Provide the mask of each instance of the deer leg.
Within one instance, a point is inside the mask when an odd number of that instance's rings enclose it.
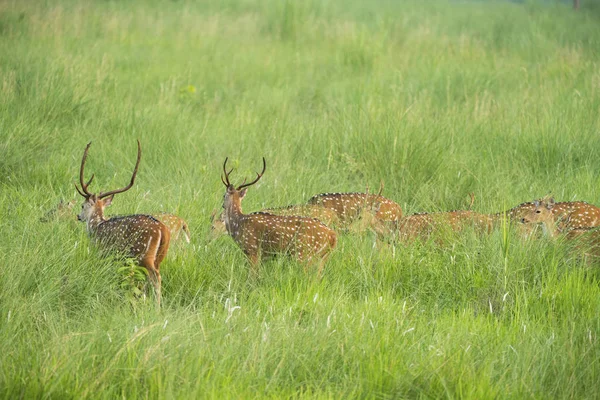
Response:
[[[323,275],[323,271],[326,260],[328,257],[326,256],[322,258],[321,258],[318,263],[318,270],[317,275],[318,279],[322,279]]]
[[[152,285],[154,289],[155,294],[157,297],[157,301],[160,306],[160,291],[161,279],[159,271],[154,267],[154,257],[146,257],[138,263],[148,271],[148,278]]]
[[[154,264],[157,271],[159,270],[160,264],[166,256],[169,248],[171,235],[169,230],[165,228],[165,229],[161,230],[161,237],[157,246],[155,263]]]
[[[258,274],[258,266],[260,259],[258,252],[246,252],[246,255],[251,265],[251,272],[252,276],[257,276]]]

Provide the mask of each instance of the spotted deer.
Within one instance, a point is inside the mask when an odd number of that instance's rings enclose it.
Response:
[[[526,206],[520,205],[518,211],[518,216],[514,216],[512,217],[525,226],[533,226],[540,225],[547,234],[552,237],[556,234],[555,216],[553,210],[555,204],[553,198],[543,198],[545,199],[536,200],[530,204],[534,206],[532,208],[528,202]]]
[[[375,231],[380,239],[388,241],[410,242],[418,239],[425,240],[435,235],[445,232],[459,232],[468,227],[472,227],[479,232],[488,232],[488,221],[485,215],[468,210],[454,210],[456,211],[428,213],[418,213],[402,217],[390,225],[375,224]]]
[[[588,227],[575,227],[562,230],[557,227],[554,211],[554,207],[559,203],[552,203],[552,199],[549,200],[543,199],[535,203],[535,208],[529,211],[523,218],[523,223],[528,224],[538,224],[545,227],[545,231],[551,237],[555,237],[560,234],[561,238],[572,248],[570,249],[578,252],[586,257],[588,262],[596,262],[600,261],[600,227],[596,226]],[[568,210],[568,207],[562,207]]]
[[[187,243],[190,243],[191,234],[187,222],[182,218],[176,215],[170,213],[162,212],[160,213],[153,213],[149,215],[155,218],[165,225],[169,230],[171,234],[171,240],[175,241],[179,239],[181,234]]]
[[[402,210],[399,204],[380,195],[384,185],[382,185],[378,194],[361,193],[357,192],[347,193],[327,193],[317,194],[308,200],[308,204],[313,205],[317,205],[334,211],[337,215],[339,219],[341,227],[347,229],[353,224],[359,231],[369,227],[369,223],[373,223],[392,224],[397,221],[402,217]],[[354,224],[363,217],[368,217],[360,223]],[[372,214],[370,219],[367,214]]]
[[[227,172],[226,165],[228,160],[226,157],[223,167],[223,175],[221,179],[226,188],[223,206],[223,218],[227,232],[241,248],[251,263],[254,271],[262,255],[288,254],[302,262],[307,262],[315,258],[320,258],[318,274],[321,275],[325,259],[337,244],[337,237],[334,231],[316,219],[302,216],[281,216],[263,212],[248,214],[243,213],[241,203],[246,194],[248,187],[258,182],[266,170],[266,162],[263,157],[263,169],[251,183],[244,183],[237,187],[230,183],[229,176],[232,171]]]
[[[154,217],[167,226],[171,233],[171,241],[177,241],[182,233],[186,243],[190,243],[190,233],[188,225],[185,220],[178,216],[170,213],[161,212],[159,213],[153,213],[143,214]],[[76,200],[67,201],[61,200],[55,207],[49,210],[40,218],[40,222],[49,222],[53,220],[62,220],[74,217],[73,210]]]
[[[127,191],[133,186],[141,158],[141,146],[138,139],[138,152],[136,164],[129,185],[120,189],[95,194],[88,191],[88,187],[93,180],[94,174],[86,184],[84,178],[84,172],[85,164],[91,142],[87,144],[82,159],[80,169],[80,181],[81,189],[75,185],[79,194],[84,197],[81,212],[78,216],[79,220],[86,223],[90,238],[103,249],[121,254],[135,259],[139,265],[147,269],[150,280],[154,287],[158,305],[160,306],[161,288],[160,264],[167,254],[170,241],[170,231],[166,226],[154,217],[147,215],[130,215],[108,218],[104,217],[104,208],[111,204],[115,195]]]
[[[554,226],[553,227],[548,223],[543,224],[554,234],[565,233],[574,229],[600,226],[600,208],[596,206],[583,201],[563,202],[555,202],[553,198],[546,198],[530,202],[523,203],[503,213],[492,214],[490,217],[493,224],[495,224],[505,215],[513,221],[522,222],[523,215],[531,215],[531,211],[539,210],[540,205],[544,206],[548,206],[552,213]],[[525,224],[531,227],[531,224]]]
[[[258,212],[250,213],[250,215],[258,213],[267,213],[282,216],[299,216],[315,218],[329,227],[333,228],[337,227],[339,220],[338,214],[329,209],[316,205],[303,205],[293,205],[282,207],[270,208],[264,209]],[[215,209],[211,215],[211,229],[216,236],[227,233],[224,222],[223,212],[217,217]]]
[[[69,217],[75,217],[72,215],[74,206],[75,206],[76,202],[75,200],[65,201],[61,199],[59,203],[54,207],[46,212],[41,218],[40,216],[40,222],[50,222],[50,221],[63,219]]]

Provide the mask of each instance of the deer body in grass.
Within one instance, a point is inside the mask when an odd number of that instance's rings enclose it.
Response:
[[[308,200],[308,204],[322,207],[334,211],[339,219],[339,225],[347,229],[352,226],[355,230],[361,231],[370,228],[374,228],[374,225],[381,224],[385,225],[397,222],[402,216],[402,210],[399,204],[380,195],[384,185],[382,185],[379,193],[375,194],[354,192],[348,193],[324,193],[316,195]]]
[[[375,231],[380,239],[404,242],[410,242],[418,239],[425,240],[436,234],[451,232],[459,232],[468,227],[472,227],[479,232],[488,232],[488,221],[485,215],[467,210],[454,210],[456,211],[428,213],[418,213],[406,216],[401,218],[390,225],[375,224]]]
[[[178,240],[181,236],[188,243],[190,243],[191,236],[188,224],[184,219],[176,215],[170,213],[163,212],[159,213],[153,213],[149,215],[155,218],[165,225],[169,230],[171,234],[171,240],[174,241]]]
[[[327,208],[322,207],[318,205],[309,205],[303,204],[301,205],[293,205],[282,207],[270,208],[264,209],[258,212],[250,213],[249,215],[261,213],[265,213],[282,216],[298,216],[314,218],[331,228],[337,227],[339,220],[337,213]],[[216,209],[211,216],[211,229],[214,234],[218,235],[227,233],[222,214],[216,217]]]
[[[166,226],[154,217],[147,215],[130,215],[106,218],[104,214],[104,209],[111,204],[115,195],[127,191],[133,186],[141,157],[141,147],[138,140],[138,154],[136,163],[130,183],[124,188],[96,194],[89,192],[88,187],[94,178],[94,174],[86,184],[84,180],[84,171],[86,159],[91,142],[87,145],[83,155],[80,170],[80,180],[81,190],[76,186],[77,190],[84,200],[78,219],[86,223],[90,238],[103,249],[130,257],[135,259],[137,263],[148,271],[150,280],[154,287],[158,304],[160,305],[161,287],[160,264],[167,254],[170,241],[170,231]]]
[[[241,203],[247,192],[247,188],[257,182],[263,175],[266,169],[266,163],[263,157],[263,169],[252,182],[236,187],[230,183],[229,178],[231,171],[227,172],[226,168],[227,158],[223,166],[224,175],[221,180],[226,187],[223,206],[223,219],[227,232],[241,248],[253,266],[257,265],[263,255],[287,254],[301,261],[308,261],[320,258],[319,275],[323,267],[323,262],[326,257],[336,245],[337,237],[334,231],[316,219],[302,216],[283,216],[262,212],[247,214],[243,213]]]
[[[190,243],[190,233],[188,223],[182,218],[174,214],[163,212],[155,213],[144,214],[155,218],[167,226],[171,234],[171,241],[176,241],[182,236],[187,243]],[[63,220],[75,217],[73,210],[75,204],[75,200],[67,201],[61,200],[56,206],[49,210],[40,218],[40,222],[50,222],[54,220]]]
[[[600,262],[600,227],[596,226],[578,227],[569,227],[567,223],[567,228],[557,226],[556,215],[561,215],[564,210],[570,211],[577,208],[572,208],[568,205],[562,205],[557,213],[553,210],[559,203],[554,203],[552,199],[543,199],[534,202],[534,207],[529,209],[527,213],[523,215],[523,223],[530,225],[540,225],[544,227],[544,231],[551,237],[556,238],[558,236],[571,246],[572,250],[576,250],[589,258],[588,261]],[[576,203],[582,203],[584,202],[573,202]],[[584,221],[589,220],[587,217]]]
[[[503,213],[493,214],[490,216],[492,224],[496,224],[501,220],[504,215],[512,221],[524,223],[526,227],[530,229],[538,225],[543,225],[551,236],[561,233],[566,233],[578,228],[591,228],[600,226],[600,208],[596,206],[583,201],[563,202],[555,202],[553,198],[545,198],[539,200],[523,203]],[[535,214],[543,213],[544,220],[538,224],[541,216]],[[551,214],[546,213],[542,208],[549,210]],[[524,217],[528,221],[523,221]]]

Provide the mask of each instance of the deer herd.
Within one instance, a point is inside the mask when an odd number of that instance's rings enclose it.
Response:
[[[555,203],[551,197],[524,203],[506,211],[493,214],[483,214],[468,210],[403,215],[401,207],[395,202],[382,196],[383,184],[377,194],[367,193],[324,193],[315,195],[305,204],[266,209],[246,214],[242,210],[242,201],[249,187],[257,183],[266,171],[266,160],[262,158],[263,168],[253,181],[236,186],[229,181],[233,169],[227,171],[227,157],[224,162],[221,179],[225,189],[221,213],[213,212],[211,227],[214,235],[228,234],[235,241],[247,258],[255,274],[262,257],[284,254],[296,259],[306,268],[311,264],[317,264],[320,277],[326,260],[336,246],[339,233],[373,231],[378,240],[392,244],[445,237],[444,233],[457,233],[469,228],[480,234],[489,234],[500,225],[510,223],[525,235],[531,236],[538,225],[550,238],[560,237],[572,242],[588,256],[600,257],[600,208],[582,201]],[[190,233],[187,223],[175,214],[155,213],[106,217],[104,211],[113,201],[114,196],[130,189],[134,184],[141,158],[141,146],[138,140],[137,160],[129,184],[121,189],[92,193],[88,189],[95,175],[85,182],[84,170],[91,142],[85,148],[80,167],[78,193],[84,198],[78,220],[84,222],[91,240],[102,250],[132,258],[140,266],[146,269],[159,306],[161,297],[161,284],[160,265],[167,255],[171,239],[176,240],[181,236],[189,243]],[[61,202],[39,220],[47,223],[55,218],[71,215],[75,202]]]

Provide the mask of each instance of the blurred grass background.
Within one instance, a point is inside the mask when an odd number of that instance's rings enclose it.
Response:
[[[598,274],[559,245],[545,240],[524,242],[497,232],[484,239],[469,234],[442,248],[431,243],[390,248],[374,243],[374,237],[342,237],[320,281],[287,258],[265,262],[254,280],[240,250],[229,237],[209,237],[209,212],[221,206],[223,188],[219,176],[226,155],[236,167],[233,182],[253,175],[265,155],[268,171],[243,201],[245,211],[302,202],[319,192],[360,191],[385,181],[385,195],[401,204],[406,213],[465,208],[469,192],[475,192],[477,212],[496,212],[551,192],[558,200],[584,200],[599,204],[600,10],[595,2],[582,0],[582,9],[574,13],[569,2],[327,0],[157,1],[0,1],[0,377],[0,395],[6,398],[224,397],[511,398],[594,398],[600,377],[598,340],[600,303]],[[163,309],[129,301],[116,263],[101,257],[74,219],[42,225],[38,219],[62,199],[74,199],[80,159],[86,143],[93,140],[86,171],[96,174],[94,191],[124,186],[135,162],[135,138],[142,141],[143,156],[135,188],[117,197],[108,214],[167,211],[184,216],[192,231],[192,246],[173,246],[163,266]]]

